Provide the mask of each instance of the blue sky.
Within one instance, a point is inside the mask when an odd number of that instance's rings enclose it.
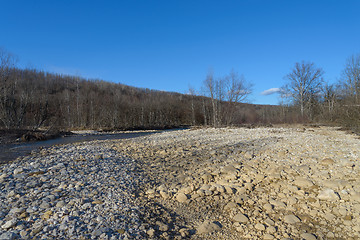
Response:
[[[360,53],[360,1],[350,0],[345,1],[271,0],[216,1],[206,0],[164,0],[92,1],[63,0],[59,1],[16,1],[6,1],[0,0],[1,6],[0,20],[1,24],[0,39],[0,46],[19,57],[19,66],[60,73],[77,75],[88,78],[97,78],[139,87],[186,93],[190,85],[199,91],[209,69],[213,69],[215,76],[221,77],[234,69],[254,85],[250,103],[273,104],[279,103],[277,94],[261,95],[262,91],[280,87],[285,84],[284,76],[289,73],[295,62],[310,61],[323,68],[326,82],[334,83],[339,79],[347,57]]]

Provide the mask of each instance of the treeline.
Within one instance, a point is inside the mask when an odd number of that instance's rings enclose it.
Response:
[[[252,84],[246,81],[244,77],[232,70],[228,75],[214,78],[214,73],[210,70],[203,83],[203,88],[199,90],[189,89],[189,94],[184,94],[137,88],[121,84],[45,72],[32,69],[20,69],[16,67],[13,56],[0,49],[0,128],[9,129],[37,129],[41,128],[65,130],[76,129],[153,129],[200,125],[209,126],[236,126],[246,124],[303,123],[308,122],[334,123],[359,131],[360,121],[360,55],[349,57],[340,82],[332,85],[326,84],[323,78],[324,71],[313,63],[299,62],[286,77],[289,83],[281,88],[282,102],[279,106],[244,104],[252,90]]]
[[[9,129],[50,127],[64,129],[143,129],[177,127],[187,125],[212,125],[213,106],[210,98],[194,95],[164,92],[146,89],[142,89],[98,80],[87,80],[82,78],[49,73],[35,70],[12,68],[2,69],[0,93],[0,127]],[[238,104],[232,115],[232,124],[237,124],[261,122],[269,115],[278,116],[273,112],[276,108],[264,106],[263,107],[247,104]],[[222,107],[228,109],[228,103],[223,102]]]
[[[273,118],[272,122],[280,121],[277,107],[259,106],[238,103],[243,92],[239,92],[240,95],[230,99],[217,99],[214,89],[210,89],[213,93],[212,97],[199,96],[195,93],[183,94],[136,88],[124,85],[97,80],[88,80],[80,77],[49,73],[32,69],[22,69],[16,68],[9,53],[1,52],[0,57],[0,127],[8,129],[37,129],[41,127],[61,129],[134,129],[167,128],[192,125],[234,125],[247,123],[268,122]],[[217,86],[217,94],[221,88]]]
[[[65,129],[86,128],[96,129],[103,128],[121,129],[178,126],[185,123],[183,99],[180,94],[173,94],[129,87],[124,85],[95,80],[91,81],[76,77],[51,74],[34,70],[23,70],[15,68],[6,69],[6,78],[2,78],[0,115],[2,126],[6,128],[26,128],[53,127]]]
[[[346,61],[345,66],[337,83],[329,84],[323,79],[324,71],[313,63],[307,62],[296,63],[292,70],[286,77],[288,84],[281,89],[284,105],[295,108],[298,115],[302,122],[331,123],[343,126],[356,132],[360,132],[360,54],[349,57]]]

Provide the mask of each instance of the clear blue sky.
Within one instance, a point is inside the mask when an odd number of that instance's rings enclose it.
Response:
[[[283,78],[291,69],[296,62],[304,60],[313,62],[325,71],[325,80],[331,83],[336,82],[344,66],[346,58],[353,54],[360,53],[360,1],[354,0],[339,1],[293,0],[272,1],[244,0],[225,1],[197,0],[153,0],[141,1],[137,0],[119,1],[73,1],[0,0],[0,46],[19,57],[19,67],[28,67],[53,72],[78,75],[88,78],[97,78],[139,87],[186,93],[189,85],[199,90],[209,69],[213,69],[216,76],[222,76],[234,69],[255,85],[250,99],[252,103],[271,104],[279,103],[277,95],[260,95],[267,89],[281,87],[286,82]]]

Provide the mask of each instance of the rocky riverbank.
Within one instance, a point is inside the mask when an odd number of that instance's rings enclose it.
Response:
[[[83,144],[73,144],[50,148],[0,168],[1,199],[0,208],[0,237],[16,238],[73,239],[218,239],[360,239],[360,141],[357,136],[326,127],[313,128],[293,127],[292,128],[220,129],[202,129],[166,132],[134,139],[110,141],[99,141]]]
[[[139,214],[144,211],[134,195],[141,181],[134,168],[133,160],[120,157],[110,143],[96,142],[72,144],[43,150],[37,154],[29,156],[8,165],[1,166],[0,179],[1,188],[0,201],[0,239],[16,239],[20,237],[24,239],[100,239],[141,238],[145,236],[141,223]]]

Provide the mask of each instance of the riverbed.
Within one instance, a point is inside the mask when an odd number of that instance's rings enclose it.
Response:
[[[117,239],[298,239],[359,239],[360,235],[360,144],[358,136],[329,127],[316,127],[291,126],[252,129],[238,128],[210,128],[165,132],[129,139],[84,142],[48,147],[11,163],[0,166],[0,239]]]
[[[29,154],[34,151],[38,151],[40,149],[50,147],[56,145],[67,144],[72,143],[83,142],[87,142],[97,140],[106,140],[125,139],[132,138],[149,135],[161,131],[138,131],[132,132],[128,132],[106,133],[90,132],[86,132],[79,134],[70,135],[44,141],[25,142],[21,142],[8,144],[0,144],[0,164],[8,163],[14,160],[19,157],[25,156]]]

